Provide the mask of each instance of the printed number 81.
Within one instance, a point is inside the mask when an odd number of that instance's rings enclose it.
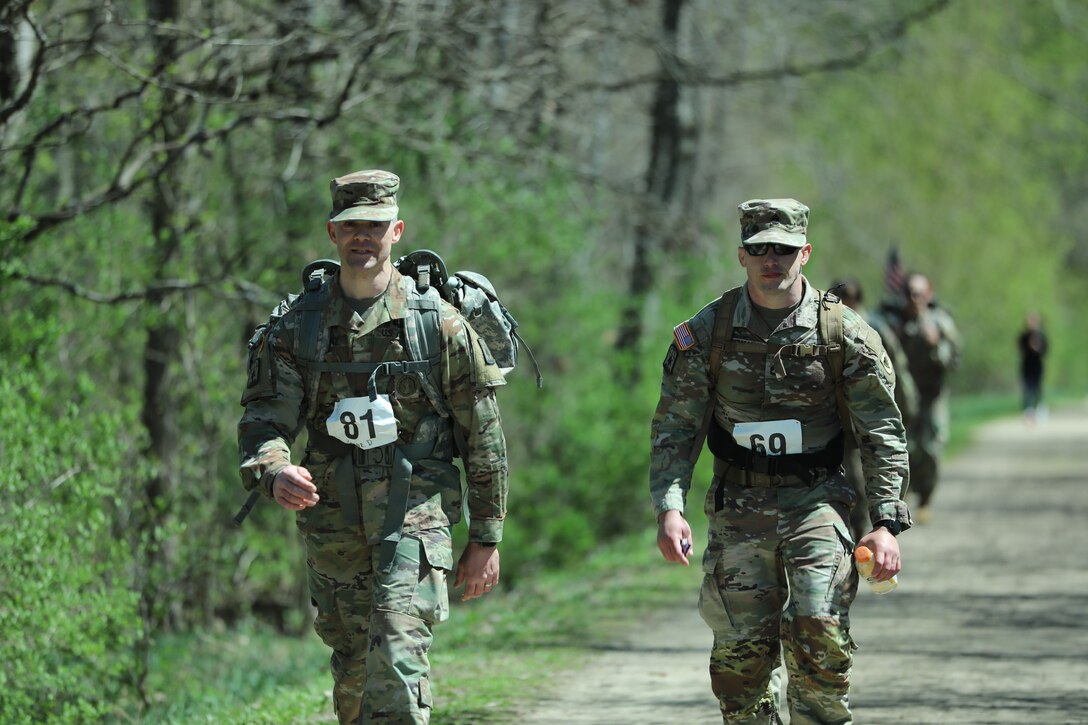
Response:
[[[786,453],[786,439],[784,435],[780,433],[772,433],[766,441],[766,447],[764,444],[764,438],[762,434],[754,434],[750,436],[750,446],[752,450],[761,455],[767,455],[768,451],[772,455],[780,455]]]
[[[355,415],[349,411],[344,411],[340,417],[340,421],[344,426],[344,433],[347,438],[354,440],[358,438],[360,432]],[[373,418],[373,411],[368,409],[361,419],[366,421],[368,426],[369,438],[372,439],[376,437],[376,433]]]

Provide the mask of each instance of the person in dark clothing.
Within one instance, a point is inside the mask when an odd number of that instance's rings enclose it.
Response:
[[[1046,336],[1042,329],[1040,317],[1037,312],[1028,312],[1025,321],[1025,328],[1019,336],[1017,342],[1020,355],[1020,373],[1023,395],[1023,410],[1025,418],[1030,422],[1035,422],[1042,410],[1042,382],[1044,371],[1044,359],[1047,353],[1048,343]]]

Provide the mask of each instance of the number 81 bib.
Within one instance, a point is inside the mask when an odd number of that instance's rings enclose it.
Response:
[[[397,438],[397,428],[395,416],[388,395],[378,395],[373,401],[368,397],[356,397],[343,399],[338,402],[326,422],[329,435],[343,442],[365,449],[373,448],[395,442]]]

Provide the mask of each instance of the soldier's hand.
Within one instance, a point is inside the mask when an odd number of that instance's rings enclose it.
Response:
[[[319,501],[316,487],[313,483],[311,474],[307,469],[299,466],[290,465],[278,473],[273,481],[272,490],[274,500],[285,509],[296,511],[313,506]]]
[[[858,546],[867,546],[873,553],[874,566],[872,576],[877,581],[887,581],[900,572],[902,565],[898,540],[885,527],[879,527],[864,536],[857,542]]]
[[[692,554],[694,545],[691,528],[679,510],[669,510],[661,514],[658,518],[659,529],[658,527],[657,544],[662,554],[666,560],[682,564],[686,566],[689,565],[688,555]]]
[[[467,601],[489,593],[499,583],[500,565],[500,556],[497,546],[484,546],[478,543],[468,543],[458,562],[454,587],[457,588],[464,584],[465,588],[461,601]]]

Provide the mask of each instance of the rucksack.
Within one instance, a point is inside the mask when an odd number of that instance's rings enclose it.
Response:
[[[732,340],[734,312],[743,287],[736,287],[725,292],[719,300],[712,329],[710,358],[708,364],[709,390],[716,390],[719,370],[726,352],[760,352],[767,354],[807,357],[812,356],[826,357],[830,366],[835,390],[837,411],[845,433],[852,436],[852,427],[843,392],[843,372],[845,361],[845,352],[843,322],[843,302],[830,291],[821,293],[817,290],[820,299],[818,314],[818,333],[820,344],[814,345],[800,344],[774,345],[763,342],[737,341]],[[714,406],[712,396],[707,405],[700,431],[695,438],[689,458],[694,463],[698,459],[713,421]]]
[[[418,313],[408,326],[406,343],[412,360],[423,375],[425,390],[436,409],[445,415],[446,406],[440,395],[437,382],[430,379],[430,366],[426,364],[438,354],[440,342],[438,297],[452,304],[465,318],[479,337],[483,339],[496,363],[505,375],[516,366],[519,348],[524,347],[534,365],[538,389],[543,386],[539,367],[528,346],[517,332],[518,323],[501,302],[490,280],[479,273],[460,270],[451,277],[442,258],[434,251],[423,249],[402,256],[392,264],[399,273],[414,280],[420,297],[409,302]],[[327,285],[340,266],[336,260],[323,259],[311,262],[304,269],[302,275],[304,290],[299,301],[290,300],[302,315],[297,357],[316,370],[325,351],[320,349],[321,318],[328,292]]]
[[[303,293],[284,300],[273,314],[276,319],[292,308],[301,315],[296,355],[300,364],[307,369],[310,388],[306,397],[315,406],[317,381],[322,372],[351,371],[369,373],[380,367],[388,373],[417,373],[427,398],[443,418],[451,414],[441,393],[437,367],[433,365],[440,351],[440,298],[453,305],[465,318],[482,341],[504,374],[516,367],[519,347],[524,347],[534,365],[538,389],[543,385],[539,367],[530,349],[517,332],[517,322],[500,301],[493,285],[484,275],[469,271],[460,271],[450,278],[442,257],[430,250],[418,250],[396,260],[393,265],[401,274],[414,280],[418,295],[407,300],[414,314],[405,319],[405,341],[410,360],[375,363],[332,363],[324,361],[325,350],[321,349],[323,325],[322,318],[329,294],[329,282],[341,266],[336,260],[322,259],[309,263],[302,271]],[[398,540],[408,493],[408,479],[401,473],[390,487],[390,498],[397,500],[388,510],[388,540]],[[260,497],[254,490],[233,520],[239,526]],[[465,442],[455,434],[457,453],[464,457]],[[383,545],[383,567],[391,559]],[[413,455],[410,446],[397,454]],[[308,420],[314,414],[312,408],[305,416]],[[351,507],[344,505],[346,514]]]
[[[401,274],[415,279],[419,292],[424,293],[429,288],[435,288],[441,297],[459,310],[480,338],[484,340],[496,363],[505,375],[517,365],[519,347],[524,347],[533,363],[536,374],[537,388],[543,387],[540,369],[529,347],[517,332],[518,323],[499,299],[493,284],[482,274],[466,270],[458,271],[451,277],[442,258],[433,250],[421,249],[403,256],[394,262],[394,266]]]

